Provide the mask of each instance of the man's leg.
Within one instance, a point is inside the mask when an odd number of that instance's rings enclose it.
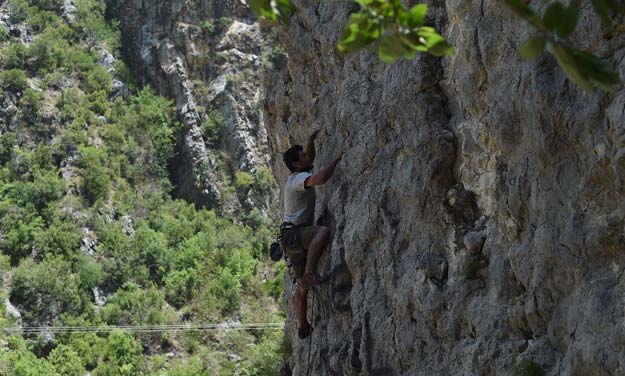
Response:
[[[303,287],[301,280],[298,280],[297,286],[297,290],[295,295],[294,304],[296,319],[298,323],[298,329],[301,331],[309,331],[310,325],[307,319],[307,295],[308,291]]]
[[[313,238],[310,243],[308,247],[307,257],[306,262],[305,274],[312,272],[315,268],[318,260],[321,254],[328,242],[330,235],[330,231],[328,227],[324,226],[319,226],[316,231]]]

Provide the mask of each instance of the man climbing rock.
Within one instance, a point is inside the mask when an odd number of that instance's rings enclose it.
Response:
[[[310,335],[312,328],[307,319],[307,299],[308,287],[320,284],[319,275],[314,272],[316,264],[322,252],[327,245],[330,235],[329,227],[314,225],[315,197],[314,186],[321,185],[327,182],[333,174],[336,166],[341,159],[341,155],[328,165],[313,174],[312,170],[315,157],[315,140],[320,130],[316,129],[310,136],[305,150],[301,145],[292,146],[284,154],[283,159],[291,173],[287,179],[284,188],[284,222],[281,227],[281,236],[283,247],[290,261],[293,272],[297,282],[297,290],[294,301],[296,318],[298,323],[298,336],[303,339]]]

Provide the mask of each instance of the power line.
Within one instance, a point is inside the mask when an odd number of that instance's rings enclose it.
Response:
[[[114,330],[122,330],[135,333],[164,332],[175,331],[183,331],[236,330],[282,330],[284,327],[284,322],[278,322],[274,323],[250,323],[246,324],[234,323],[204,324],[184,324],[162,325],[121,325],[99,326],[37,326],[4,328],[4,331],[9,334],[19,333],[26,334],[33,334],[40,333],[44,334],[91,333],[95,332],[99,333],[110,332]]]

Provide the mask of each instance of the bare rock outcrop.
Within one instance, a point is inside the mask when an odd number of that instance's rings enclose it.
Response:
[[[625,188],[625,91],[586,93],[568,81],[553,59],[546,55],[533,62],[523,62],[516,51],[531,31],[511,16],[496,2],[472,1],[428,1],[431,20],[456,47],[456,55],[441,60],[427,55],[389,65],[379,62],[370,50],[342,57],[334,48],[353,6],[347,2],[318,2],[297,0],[297,10],[281,34],[289,59],[286,66],[267,80],[265,107],[271,152],[278,155],[292,142],[302,142],[313,127],[325,127],[319,138],[318,166],[328,162],[342,149],[345,157],[331,182],[318,190],[317,210],[334,232],[331,248],[321,259],[319,270],[333,276],[310,300],[309,307],[314,330],[311,341],[298,341],[290,301],[287,305],[293,353],[286,365],[295,375],[506,375],[519,360],[528,359],[540,366],[547,375],[612,375],[625,373]],[[583,17],[576,40],[618,64],[625,54],[622,35],[605,40],[596,32],[599,22],[589,15]],[[278,157],[273,170],[282,181],[287,172]]]

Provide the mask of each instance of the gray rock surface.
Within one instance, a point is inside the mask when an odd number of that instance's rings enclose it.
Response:
[[[21,314],[18,309],[14,306],[12,304],[9,300],[10,299],[5,299],[5,317],[11,319],[16,320],[20,320],[21,318]]]
[[[277,156],[293,142],[302,143],[311,130],[321,125],[317,166],[325,165],[343,149],[345,156],[332,180],[317,191],[317,215],[323,214],[334,235],[331,246],[319,262],[321,274],[340,268],[309,302],[309,314],[315,328],[311,341],[298,341],[292,309],[292,290],[287,288],[288,330],[294,350],[286,365],[295,375],[320,375],[504,375],[522,358],[538,363],[548,375],[625,375],[625,171],[625,91],[586,93],[567,80],[553,59],[545,54],[536,61],[524,62],[518,57],[518,47],[532,32],[493,1],[429,1],[430,19],[457,48],[454,57],[439,59],[427,55],[385,66],[370,50],[342,57],[334,49],[352,6],[346,2],[296,1],[297,10],[281,34],[289,57],[286,66],[267,80],[264,106],[271,152]],[[625,55],[624,35],[602,40],[596,19],[584,14],[574,40],[619,65]],[[273,171],[282,182],[288,171],[276,157]]]

